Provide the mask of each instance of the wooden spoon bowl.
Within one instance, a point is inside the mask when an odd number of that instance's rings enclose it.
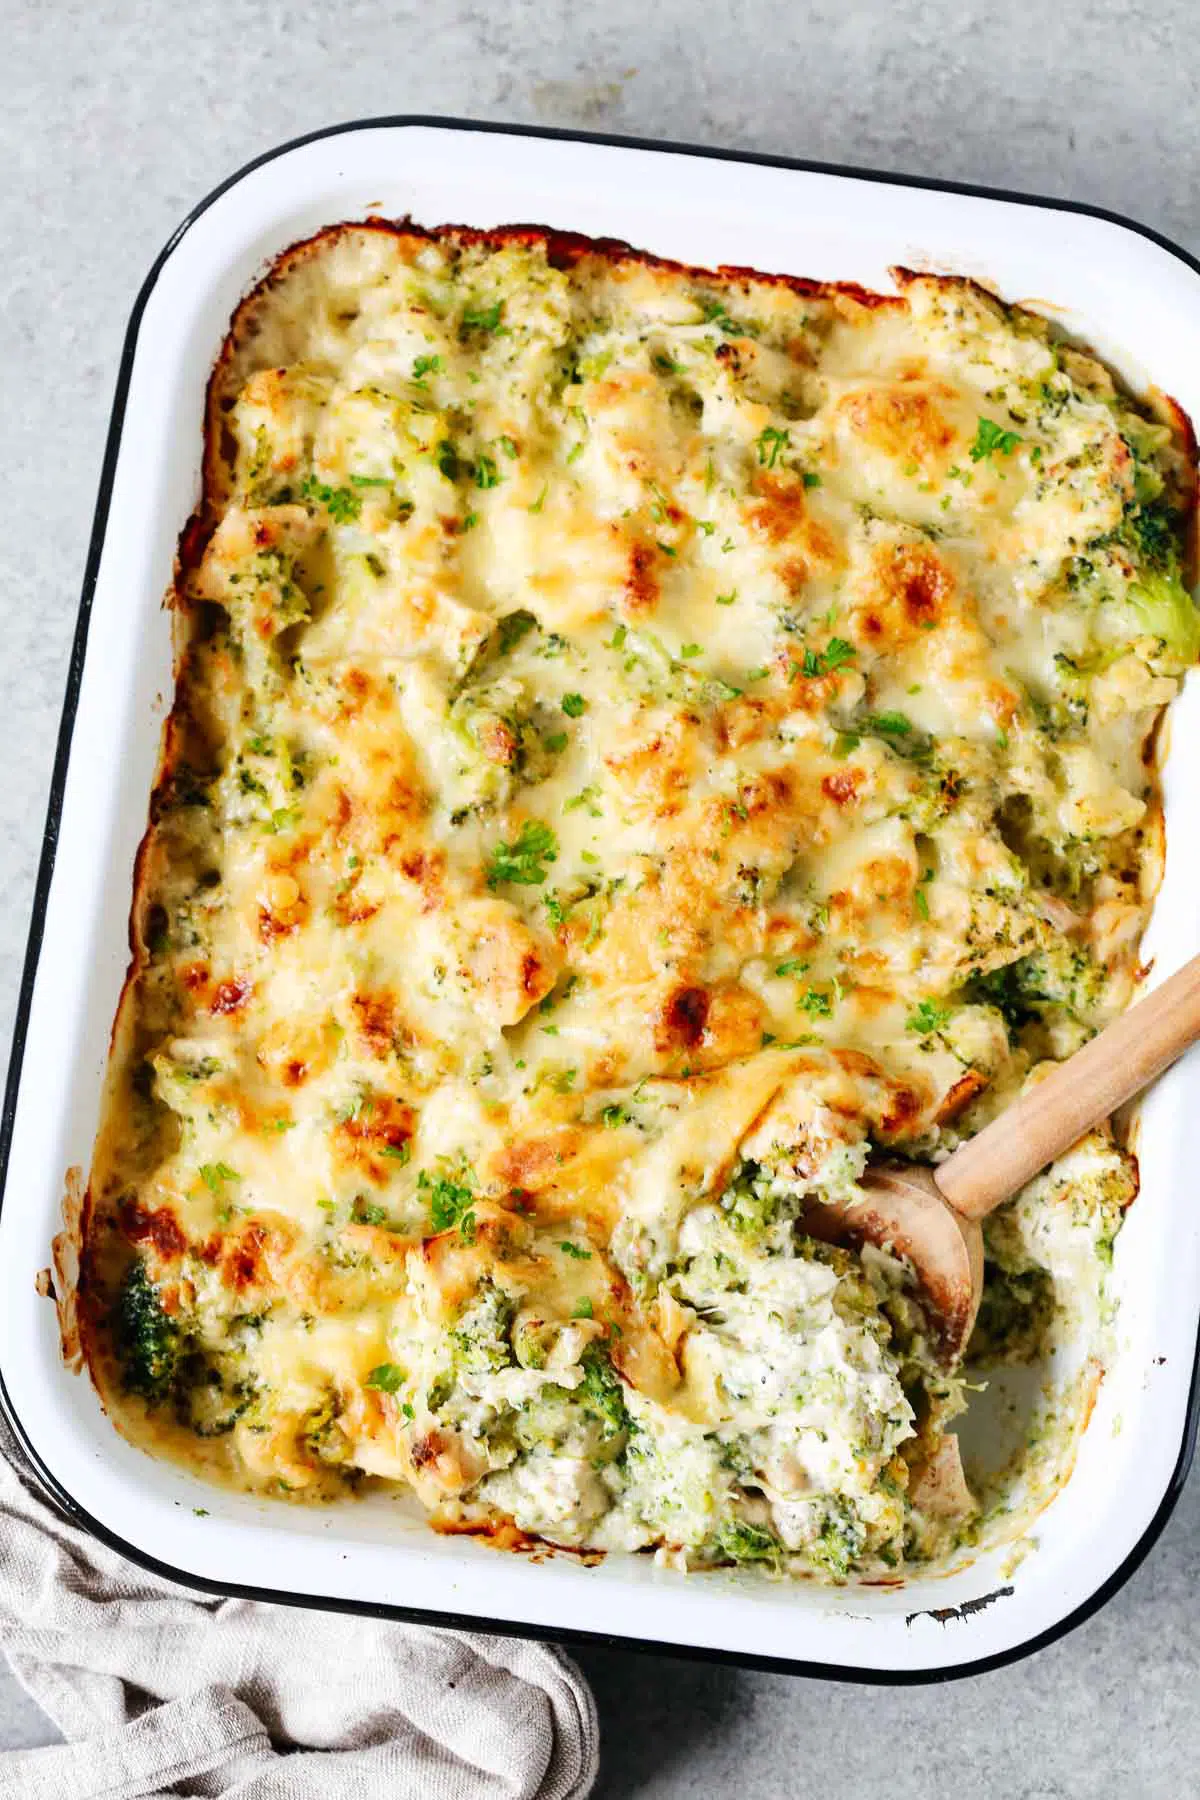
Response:
[[[862,1197],[843,1208],[822,1202],[813,1205],[809,1227],[815,1235],[834,1241],[868,1242],[908,1259],[937,1338],[940,1357],[948,1367],[961,1360],[978,1312],[983,1282],[982,1236],[979,1221],[1012,1196],[1049,1163],[1177,1060],[1200,1036],[1200,957],[1195,958],[1022,1095],[1004,1113],[937,1167],[888,1161],[870,1167],[862,1180]]]
[[[843,1207],[820,1202],[806,1204],[805,1225],[816,1237],[833,1242],[867,1242],[905,1259],[911,1266],[937,1340],[939,1357],[948,1367],[961,1359],[977,1316],[983,1285],[982,1227],[951,1209],[935,1183],[932,1171],[922,1165],[884,1163],[870,1167],[862,1180],[862,1197]]]

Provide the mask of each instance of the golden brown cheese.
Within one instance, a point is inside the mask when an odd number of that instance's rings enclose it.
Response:
[[[991,1117],[1040,1061],[1065,1055],[1127,1001],[1162,851],[1148,741],[1197,645],[1184,575],[1193,472],[1182,422],[1122,398],[1099,365],[964,281],[897,272],[898,296],[665,264],[621,248],[527,230],[490,233],[369,225],[337,227],[287,253],[239,309],[210,386],[203,506],[184,537],[177,587],[180,674],[134,900],[134,945],[90,1186],[83,1307],[93,1372],[123,1431],[245,1487],[328,1496],[369,1480],[408,1483],[443,1522],[596,1547],[660,1546],[685,1560],[762,1562],[838,1577],[942,1550],[964,1520],[944,1382],[909,1404],[930,1367],[900,1269],[815,1245],[803,1234],[803,1196],[849,1196],[873,1143],[931,1158]],[[1127,1160],[1105,1139],[1084,1171],[1052,1189],[1099,1243],[1132,1193]],[[997,1267],[1018,1271],[1023,1251],[1000,1239]]]

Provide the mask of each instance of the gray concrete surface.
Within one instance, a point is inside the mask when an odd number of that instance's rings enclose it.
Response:
[[[517,0],[344,0],[335,8],[299,8],[265,0],[0,0],[0,369],[4,370],[0,468],[0,1045],[8,1043],[72,626],[121,335],[142,274],[180,216],[220,178],[277,141],[342,118],[409,111],[551,123],[791,154],[1068,195],[1135,214],[1200,252],[1200,172],[1194,16],[1188,0],[1072,0],[1034,7],[1025,0],[798,0]],[[868,1690],[597,1651],[584,1655],[607,1727],[603,1796],[808,1796],[852,1800],[880,1790],[896,1800],[1183,1800],[1200,1790],[1200,1709],[1196,1709],[1200,1488],[1194,1481],[1151,1560],[1101,1616],[1033,1660],[997,1674],[934,1690]],[[0,1747],[45,1742],[52,1733],[9,1677],[0,1674]]]

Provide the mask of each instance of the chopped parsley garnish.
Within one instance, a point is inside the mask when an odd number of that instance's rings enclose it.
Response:
[[[812,679],[819,678],[837,670],[853,660],[857,654],[856,647],[845,639],[835,636],[830,639],[824,651],[815,653],[811,648],[805,650],[802,664],[798,666],[798,673],[805,678]]]
[[[459,473],[459,459],[454,444],[447,438],[439,444],[436,454],[436,464],[441,474],[449,481],[455,481]]]
[[[800,974],[806,972],[811,965],[809,959],[793,958],[780,963],[775,970],[775,976],[780,977]]]
[[[611,1103],[603,1108],[600,1116],[605,1127],[609,1129],[614,1129],[624,1124],[632,1123],[632,1116],[624,1106],[618,1103]]]
[[[498,300],[488,307],[466,307],[462,315],[462,325],[464,329],[493,333],[497,332],[501,325],[503,302]]]
[[[570,909],[570,902],[565,903],[556,889],[551,889],[543,897],[549,919],[554,928],[558,929],[565,925]]]
[[[557,860],[558,848],[557,838],[550,827],[539,821],[527,820],[515,840],[498,844],[493,851],[487,873],[488,886],[494,888],[502,883],[521,885],[538,885],[546,880],[549,865]]]
[[[813,489],[822,485],[822,478],[818,473],[811,471],[804,471],[802,474],[802,482],[805,489]]]
[[[404,1372],[398,1364],[386,1362],[373,1368],[366,1377],[365,1385],[369,1388],[376,1389],[391,1395],[395,1394],[403,1384],[405,1377]]]
[[[910,1014],[906,1022],[906,1030],[924,1036],[942,1030],[952,1017],[952,1008],[932,1000],[927,999],[920,1002]]]
[[[732,336],[758,337],[758,327],[753,325],[737,321],[729,313],[723,301],[716,299],[702,303],[704,322],[716,325],[724,334]]]
[[[569,1240],[563,1240],[558,1243],[559,1250],[566,1255],[576,1260],[590,1260],[592,1256],[591,1250],[583,1248]]]
[[[502,435],[495,440],[498,449],[510,459],[515,460],[518,455],[518,449],[514,440],[510,436]]]
[[[835,1001],[831,995],[809,987],[800,994],[798,1004],[805,1013],[814,1017],[831,1017]]]
[[[725,594],[718,594],[715,598],[715,604],[722,606],[730,606],[734,604],[737,598],[737,592],[735,590]]]
[[[371,1226],[383,1226],[387,1220],[387,1214],[384,1208],[367,1200],[361,1195],[355,1198],[352,1210],[352,1215],[354,1222]]]
[[[886,737],[906,737],[913,732],[912,722],[903,714],[896,711],[869,715],[862,720],[863,729]]]
[[[538,620],[531,611],[520,609],[501,618],[498,628],[500,654],[507,654],[521,639],[538,626]]]
[[[601,789],[596,784],[589,784],[565,802],[563,807],[564,813],[583,809],[589,816],[598,818],[602,816],[602,808],[597,804]]]
[[[440,373],[443,368],[443,358],[437,354],[422,354],[416,358],[413,365],[412,376],[414,383],[425,386],[425,379],[429,374]]]
[[[457,1176],[444,1174],[433,1176],[423,1170],[418,1177],[418,1188],[429,1205],[431,1222],[435,1232],[442,1232],[457,1227],[463,1243],[473,1243],[476,1235],[476,1221],[473,1209],[475,1197],[469,1171],[464,1164],[459,1167]]]
[[[756,440],[759,464],[773,470],[781,452],[790,446],[789,431],[767,426]]]
[[[357,520],[361,511],[362,498],[349,487],[333,486],[322,483],[314,476],[310,475],[301,483],[300,492],[303,498],[322,506],[337,524]]]
[[[585,1296],[577,1302],[572,1313],[572,1318],[590,1319],[594,1318],[594,1308],[591,1298]]]
[[[970,449],[970,457],[973,462],[979,462],[995,454],[1011,455],[1023,440],[1020,434],[1001,427],[991,420],[979,417],[976,438]]]
[[[482,490],[487,490],[495,487],[499,484],[500,478],[498,466],[494,458],[483,453],[476,459],[475,468],[475,485]]]
[[[586,701],[580,693],[567,693],[562,700],[562,710],[568,717],[577,718],[581,716],[586,709]]]
[[[390,478],[370,476],[354,473],[350,473],[349,480],[353,486],[361,488],[389,488],[393,485]]]
[[[215,1163],[208,1163],[201,1165],[199,1171],[201,1178],[211,1193],[217,1196],[221,1196],[225,1182],[237,1181],[241,1179],[237,1171],[224,1162],[220,1161]]]

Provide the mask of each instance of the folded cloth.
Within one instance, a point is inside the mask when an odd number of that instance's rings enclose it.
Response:
[[[89,1536],[44,1499],[0,1416],[0,1640],[16,1675],[69,1741],[63,1746],[0,1754],[0,1794],[7,1800],[149,1800],[182,1795],[244,1800],[551,1800],[580,1800],[591,1791],[598,1765],[598,1727],[591,1693],[573,1662],[552,1646],[199,1594],[144,1572]]]

